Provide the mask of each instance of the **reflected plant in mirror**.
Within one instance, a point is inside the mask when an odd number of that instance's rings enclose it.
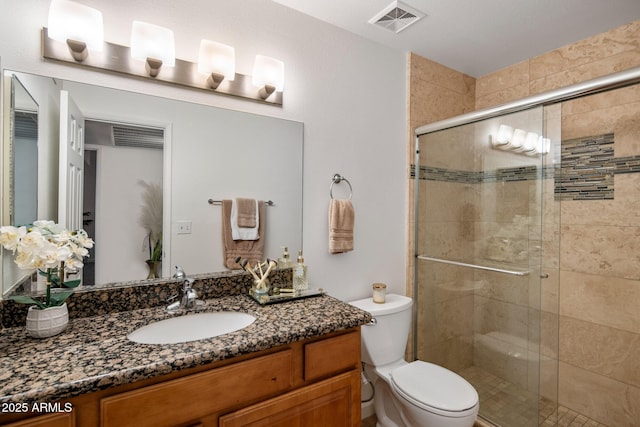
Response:
[[[52,291],[52,289],[67,288],[74,288],[81,284],[81,279],[67,280],[69,275],[77,273],[83,266],[82,259],[88,255],[88,249],[93,248],[94,242],[83,229],[70,231],[52,221],[35,221],[31,227],[22,226],[18,227],[10,226],[0,227],[0,244],[15,255],[15,263],[22,269],[35,269],[46,278],[46,293],[43,301],[24,295],[14,295],[10,298],[19,303],[36,305],[40,309],[61,306],[73,291]]]
[[[149,254],[149,258],[146,260],[149,270],[148,279],[160,277],[158,272],[162,258],[163,251],[162,246],[163,210],[163,201],[162,186],[157,183],[149,183],[140,179],[139,184],[143,187],[142,198],[142,203],[140,212],[139,223],[148,233],[145,237],[144,245]]]

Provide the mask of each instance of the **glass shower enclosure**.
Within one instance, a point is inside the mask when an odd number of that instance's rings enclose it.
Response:
[[[539,426],[548,418],[552,426],[557,412],[557,283],[553,268],[557,269],[557,245],[559,209],[554,200],[554,170],[558,164],[554,141],[559,141],[559,107],[537,107],[423,134],[417,138],[415,170],[415,191],[416,251],[414,289],[416,325],[413,344],[414,358],[446,367],[467,379],[476,389],[480,397],[480,416],[497,425],[512,426]]]

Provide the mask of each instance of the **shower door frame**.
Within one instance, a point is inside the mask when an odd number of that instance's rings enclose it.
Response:
[[[417,221],[419,214],[419,189],[420,137],[427,134],[488,119],[537,107],[542,107],[585,96],[633,85],[640,82],[640,66],[627,70],[535,95],[494,107],[480,110],[418,127],[415,131],[414,150],[415,179],[414,184],[414,220]],[[413,275],[413,300],[418,302],[418,259],[422,256],[419,252],[419,232],[417,222],[414,226]],[[412,338],[412,359],[417,360],[418,336],[417,332],[418,320],[418,310],[414,304],[412,323],[414,332]]]

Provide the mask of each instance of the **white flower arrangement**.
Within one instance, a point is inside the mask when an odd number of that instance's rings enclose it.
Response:
[[[83,267],[83,258],[89,254],[87,250],[93,247],[94,242],[87,234],[85,230],[70,231],[52,221],[35,221],[31,227],[22,226],[18,227],[10,226],[0,227],[0,244],[15,255],[15,263],[22,269],[36,269],[47,278],[46,298],[43,302],[27,296],[14,296],[10,298],[20,303],[34,304],[41,309],[62,305],[73,292],[51,292],[51,287],[59,287],[74,288],[80,284],[80,280],[65,281],[65,272],[76,272]]]

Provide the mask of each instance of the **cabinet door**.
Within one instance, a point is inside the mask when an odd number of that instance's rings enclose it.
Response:
[[[269,400],[256,404],[221,417],[219,423],[220,427],[255,426],[284,427],[320,427],[359,426],[361,422],[360,401],[360,371],[354,370]]]

